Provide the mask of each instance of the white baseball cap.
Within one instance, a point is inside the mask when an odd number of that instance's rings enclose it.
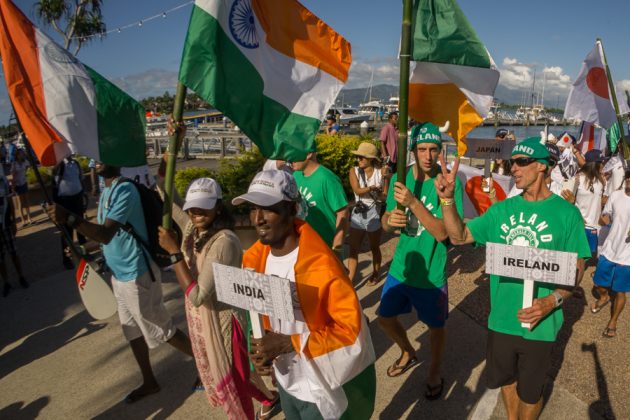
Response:
[[[232,205],[239,205],[247,202],[264,207],[268,207],[276,204],[282,201],[297,201],[299,194],[295,179],[292,174],[281,170],[266,170],[256,174],[249,186],[247,193],[239,196],[232,200]]]
[[[184,211],[193,208],[198,208],[208,210],[212,209],[216,206],[217,200],[222,198],[222,192],[218,183],[213,178],[198,178],[193,181],[188,188],[183,209]]]

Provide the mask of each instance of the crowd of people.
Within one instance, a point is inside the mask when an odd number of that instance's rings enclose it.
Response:
[[[367,236],[373,266],[364,283],[373,288],[384,278],[376,322],[401,353],[385,373],[389,378],[404,375],[420,363],[400,318],[411,311],[429,328],[430,360],[424,395],[427,400],[440,399],[444,390],[442,371],[448,315],[448,247],[469,244],[501,243],[577,253],[576,288],[537,283],[531,308],[522,308],[523,282],[497,275],[490,276],[490,308],[486,366],[489,388],[500,388],[509,418],[538,418],[554,345],[563,322],[562,301],[577,293],[587,264],[596,265],[593,281],[598,298],[589,309],[595,315],[612,302],[611,316],[603,331],[604,337],[614,338],[630,281],[630,171],[625,170],[620,156],[606,157],[596,149],[581,156],[571,135],[526,138],[514,146],[511,159],[495,162],[494,173],[514,176],[515,185],[507,200],[498,201],[490,183],[488,193],[493,204],[480,217],[463,221],[463,186],[457,175],[459,158],[446,165],[440,128],[430,123],[414,124],[407,143],[410,160],[404,181],[392,172],[397,158],[396,113],[391,115],[381,134],[381,150],[371,142],[362,142],[351,154],[355,164],[347,174],[335,174],[318,161],[316,146],[300,162],[268,161],[254,177],[246,193],[232,200],[232,206],[245,206],[259,240],[245,252],[234,230],[234,219],[223,200],[222,187],[212,178],[193,179],[183,200],[175,196],[172,217],[183,237],[174,230],[158,229],[159,245],[167,252],[185,301],[188,335],[175,327],[162,299],[161,269],[152,262],[145,245],[149,238],[138,187],[121,173],[122,169],[97,162],[91,165],[93,185],[99,182],[97,218],[92,222],[85,217],[81,168],[70,156],[55,169],[55,204],[47,209],[52,222],[76,233],[79,242],[90,240],[99,244],[110,272],[122,330],[138,365],[143,382],[124,399],[130,404],[161,390],[150,363],[149,350],[165,342],[194,359],[198,375],[193,388],[204,392],[210,404],[221,407],[229,419],[253,418],[268,419],[281,409],[287,419],[316,418],[368,418],[373,414],[377,385],[375,355],[368,325],[355,289],[358,271],[358,255]],[[251,335],[252,321],[248,313],[217,300],[214,262],[284,278],[293,284],[295,322],[262,316],[265,333],[260,339]],[[383,231],[399,237],[388,273],[382,273],[381,244]],[[347,176],[355,198],[351,204],[347,198],[339,176]],[[160,167],[158,181],[146,183],[162,192],[165,159]],[[62,261],[68,267],[68,241],[62,240]],[[496,138],[508,138],[507,130],[498,130]],[[182,137],[185,127],[170,125]],[[6,274],[0,269],[6,287]]]

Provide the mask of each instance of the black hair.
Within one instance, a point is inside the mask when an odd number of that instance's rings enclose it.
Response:
[[[211,228],[217,231],[225,229],[233,230],[235,225],[235,220],[229,209],[224,205],[221,199],[218,199],[215,206],[217,210],[216,216],[211,225]]]

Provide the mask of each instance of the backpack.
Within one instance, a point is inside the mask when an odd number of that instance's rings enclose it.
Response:
[[[162,219],[164,203],[158,192],[145,186],[145,185],[136,181],[122,177],[115,187],[125,182],[132,183],[135,187],[139,194],[145,220],[148,238],[148,243],[136,233],[132,225],[128,223],[121,228],[130,233],[140,244],[143,249],[143,253],[153,281],[155,280],[150,264],[147,257],[147,253],[154,262],[161,268],[171,265],[169,253],[159,246],[158,227],[162,225]],[[179,241],[181,242],[182,234],[178,226],[174,223],[173,228],[176,232]],[[111,205],[112,190],[109,199],[108,206]]]

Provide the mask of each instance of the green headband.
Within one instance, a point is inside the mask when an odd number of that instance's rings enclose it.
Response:
[[[413,148],[413,147],[420,143],[430,143],[438,145],[441,149],[442,143],[441,134],[438,127],[433,124],[427,121],[426,123],[415,125],[412,130],[411,135],[411,141],[409,147],[410,152]]]

